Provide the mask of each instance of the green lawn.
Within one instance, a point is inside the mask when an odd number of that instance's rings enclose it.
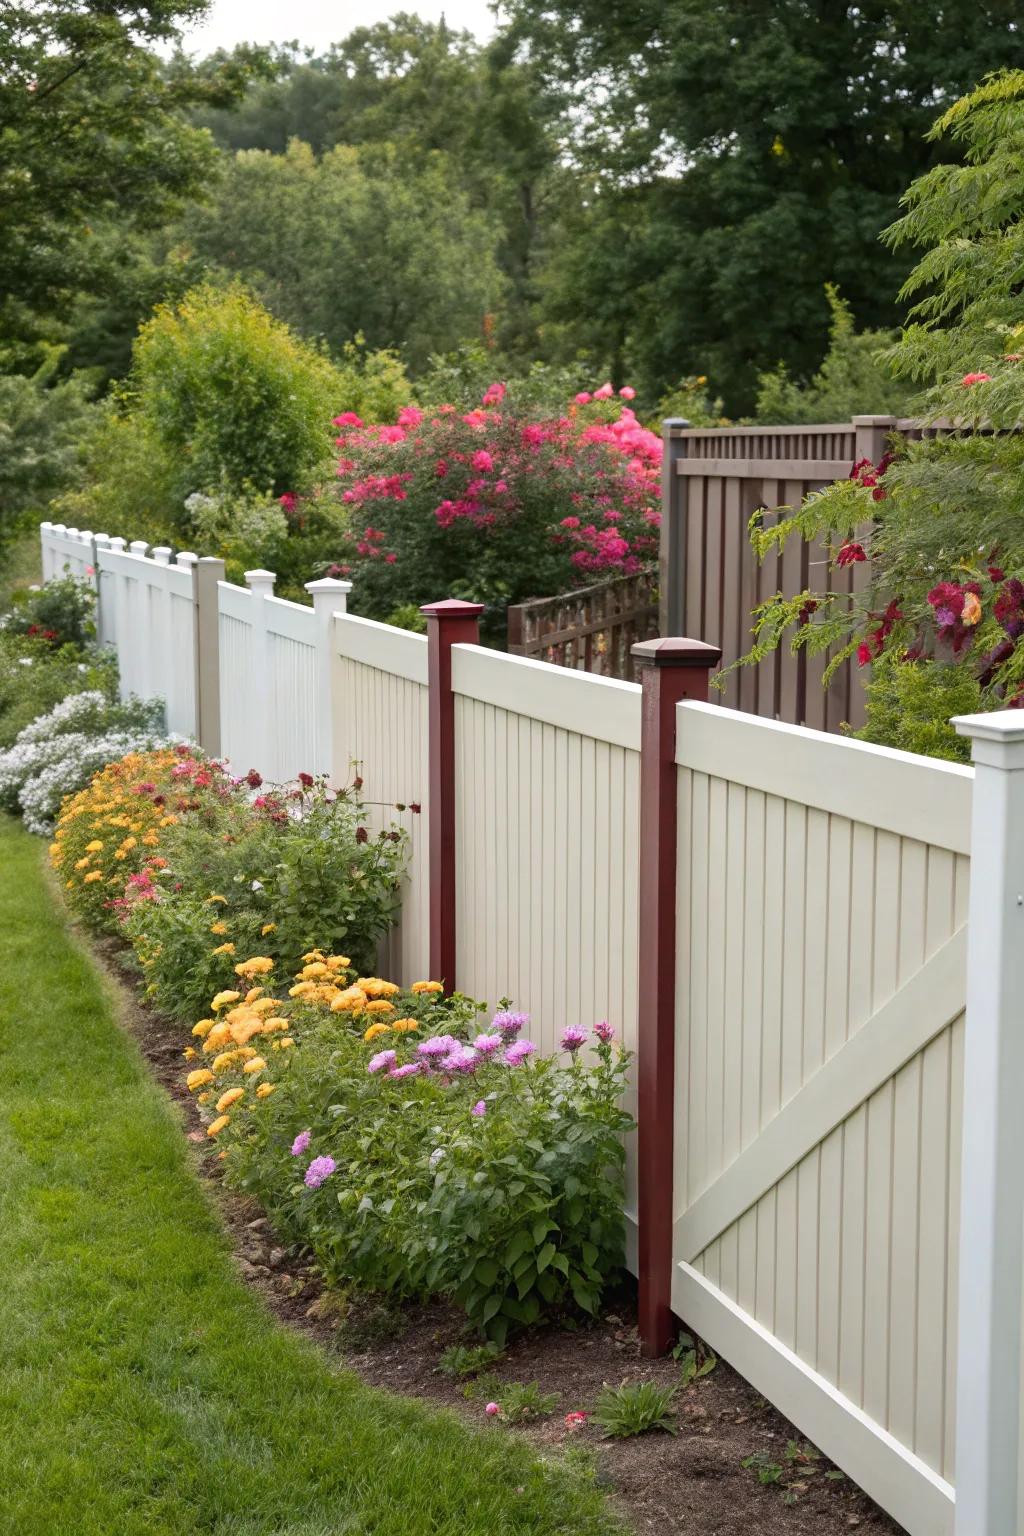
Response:
[[[299,1337],[280,1328],[235,1277],[223,1232],[189,1163],[181,1127],[130,1041],[118,1030],[112,999],[90,960],[71,937],[43,874],[44,848],[7,819],[0,819],[0,1487],[0,1531],[15,1536],[93,1536],[214,1532],[224,1536],[548,1536],[601,1536],[615,1528],[595,1487],[539,1461],[501,1429],[473,1433],[454,1418],[369,1390]]]

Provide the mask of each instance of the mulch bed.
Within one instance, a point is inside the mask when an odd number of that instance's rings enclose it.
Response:
[[[859,1536],[901,1536],[902,1529],[823,1457],[817,1458],[802,1435],[722,1360],[710,1375],[679,1392],[679,1434],[652,1433],[622,1441],[605,1441],[591,1424],[568,1430],[565,1413],[590,1409],[603,1384],[650,1379],[664,1385],[680,1382],[680,1366],[672,1359],[652,1361],[640,1357],[633,1294],[618,1295],[598,1325],[576,1330],[549,1328],[515,1339],[492,1373],[501,1382],[538,1382],[542,1391],[560,1395],[554,1414],[523,1426],[505,1427],[485,1419],[482,1396],[466,1397],[466,1382],[451,1379],[437,1369],[441,1351],[456,1343],[472,1344],[458,1310],[446,1304],[395,1307],[369,1300],[352,1303],[324,1289],[307,1256],[281,1247],[257,1204],[225,1189],[216,1159],[197,1156],[196,1165],[207,1181],[232,1238],[239,1272],[281,1321],[309,1335],[370,1385],[448,1407],[489,1432],[522,1434],[541,1452],[585,1448],[595,1457],[598,1477],[639,1536],[767,1536],[834,1536],[856,1530]],[[123,951],[105,944],[100,954],[122,999],[122,1016],[162,1086],[181,1107],[190,1141],[206,1144],[198,1112],[184,1085],[182,1030],[139,1003],[123,967]],[[741,1464],[753,1455],[777,1481],[761,1483],[757,1471]]]

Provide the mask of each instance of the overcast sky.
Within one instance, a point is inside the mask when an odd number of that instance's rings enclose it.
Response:
[[[487,0],[286,0],[214,0],[203,24],[185,31],[183,45],[189,53],[205,53],[220,47],[229,48],[239,42],[284,43],[294,39],[320,53],[358,26],[373,24],[403,10],[437,21],[443,13],[452,28],[470,30],[482,39],[490,36],[495,25]]]

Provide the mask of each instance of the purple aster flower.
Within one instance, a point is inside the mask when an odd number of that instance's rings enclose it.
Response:
[[[529,1014],[504,1011],[499,1011],[493,1016],[492,1027],[498,1030],[506,1039],[515,1038],[529,1021]]]
[[[505,1053],[504,1060],[511,1067],[515,1067],[523,1062],[536,1051],[536,1046],[533,1042],[526,1040],[518,1040],[509,1047]]]
[[[426,1058],[448,1055],[459,1047],[459,1042],[449,1034],[429,1038],[418,1045],[417,1050],[420,1055]]]
[[[335,1160],[327,1154],[316,1158],[312,1161],[306,1171],[304,1179],[305,1185],[311,1189],[317,1189],[335,1172],[337,1166]]]
[[[614,1038],[614,1030],[607,1021],[601,1021],[594,1026],[594,1034],[601,1042],[607,1044]]]
[[[479,1100],[472,1108],[471,1112],[473,1116],[482,1117],[486,1114],[487,1106],[485,1100]]]
[[[421,1064],[413,1062],[391,1068],[388,1074],[390,1078],[396,1079],[400,1079],[417,1074],[421,1071]]]
[[[503,1044],[502,1036],[498,1034],[481,1033],[473,1042],[474,1049],[481,1054],[486,1056],[500,1049]]]
[[[306,1152],[311,1142],[311,1133],[308,1129],[300,1132],[293,1141],[290,1151],[293,1157],[299,1156]]]
[[[471,1047],[460,1047],[442,1059],[441,1064],[442,1069],[448,1072],[470,1073],[474,1071],[479,1059],[475,1050]]]
[[[397,1053],[394,1049],[382,1051],[374,1055],[367,1064],[367,1073],[374,1073],[393,1066],[397,1059]]]
[[[579,1026],[568,1026],[564,1031],[561,1038],[561,1046],[563,1050],[574,1053],[580,1049],[586,1041],[587,1035],[586,1030]]]

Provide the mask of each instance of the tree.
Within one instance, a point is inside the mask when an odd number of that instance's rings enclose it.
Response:
[[[1024,707],[1024,296],[1024,194],[1019,169],[1024,149],[1024,70],[999,74],[950,107],[935,123],[930,137],[962,148],[965,164],[938,164],[908,188],[902,217],[886,232],[891,248],[926,247],[902,289],[914,307],[889,360],[898,374],[928,388],[920,403],[926,420],[944,424],[937,434],[900,446],[879,465],[857,464],[852,477],[810,497],[790,516],[753,537],[762,552],[796,536],[832,544],[831,570],[863,565],[867,578],[851,596],[837,577],[832,590],[776,596],[756,614],[757,656],[783,641],[819,654],[829,648],[836,663],[854,653],[862,665],[876,664],[869,694],[868,738],[905,746],[912,740],[941,755],[966,756],[967,746],[947,725],[950,699],[973,699],[975,708]]]
[[[782,360],[801,378],[812,374],[825,349],[829,316],[823,296],[826,281],[839,285],[860,327],[886,327],[896,319],[894,294],[907,268],[900,254],[878,247],[877,234],[894,217],[900,189],[940,158],[941,147],[923,137],[932,116],[991,68],[1024,62],[1024,37],[1017,0],[947,0],[940,9],[911,0],[873,0],[853,7],[819,0],[642,0],[624,8],[596,0],[511,0],[512,14],[548,73],[576,90],[565,132],[580,163],[593,165],[604,183],[601,199],[641,195],[647,214],[647,236],[634,268],[636,295],[628,353],[650,387],[660,389],[685,372],[709,374],[733,414],[753,407],[757,374]],[[602,219],[595,204],[595,227],[582,240],[618,240],[614,219]],[[590,321],[620,297],[597,288],[587,294]]]
[[[113,252],[101,234],[112,221],[123,231],[160,226],[207,179],[216,150],[210,135],[185,122],[184,109],[201,99],[226,100],[239,91],[256,54],[243,49],[220,69],[195,73],[181,59],[167,67],[149,48],[175,39],[179,27],[204,13],[209,0],[10,0],[0,8],[0,334],[12,340],[53,332],[55,322],[66,315],[78,294],[102,286]]]
[[[244,277],[274,313],[308,337],[322,337],[336,353],[360,332],[370,348],[397,347],[411,368],[423,368],[432,352],[449,348],[466,335],[480,335],[485,316],[499,304],[503,283],[494,257],[497,233],[487,216],[472,209],[448,162],[439,153],[422,159],[413,175],[399,145],[335,146],[318,161],[309,146],[294,141],[284,155],[245,150],[228,161],[211,204],[191,210],[183,229],[196,254],[214,265]]]

